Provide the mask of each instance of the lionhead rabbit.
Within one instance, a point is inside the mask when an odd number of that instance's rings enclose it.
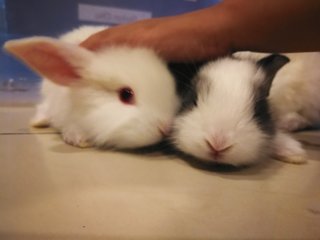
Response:
[[[203,161],[211,163],[226,164],[237,166],[251,164],[268,158],[274,155],[278,158],[287,162],[300,163],[305,161],[305,153],[300,143],[287,134],[279,131],[274,124],[269,106],[268,97],[273,78],[279,69],[290,60],[285,56],[274,54],[261,59],[257,62],[233,57],[226,57],[208,63],[202,67],[193,82],[194,86],[194,94],[189,94],[193,99],[187,101],[191,104],[175,120],[172,137],[172,141],[178,149]]]

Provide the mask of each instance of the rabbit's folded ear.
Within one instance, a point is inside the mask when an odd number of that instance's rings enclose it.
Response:
[[[44,77],[60,85],[67,86],[81,79],[81,70],[92,57],[93,53],[76,45],[71,44],[47,37],[32,37],[19,40],[12,40],[5,43],[4,49],[21,60],[32,69],[39,74]]]

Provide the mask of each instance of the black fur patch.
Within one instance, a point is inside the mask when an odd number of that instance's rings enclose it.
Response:
[[[194,79],[197,74],[199,70],[206,62],[196,62],[190,63],[192,62],[188,63],[170,63],[168,66],[170,71],[174,76],[176,84],[177,93],[178,95],[182,100],[182,106],[180,112],[184,111],[188,109],[192,109],[196,105],[197,101],[197,95],[195,83],[197,81]]]
[[[254,118],[262,131],[269,135],[273,135],[275,132],[275,125],[273,120],[272,115],[270,111],[270,107],[267,99],[266,98],[262,98],[261,100],[260,96],[255,96],[254,109]]]
[[[285,56],[277,54],[272,54],[259,60],[257,63],[258,68],[262,69],[265,75],[261,85],[255,90],[255,96],[254,117],[262,130],[269,135],[273,135],[275,132],[275,126],[270,109],[268,98],[274,77],[275,77],[279,69],[281,69],[285,64],[289,62],[289,59]]]

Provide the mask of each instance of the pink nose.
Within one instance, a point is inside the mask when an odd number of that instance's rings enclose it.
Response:
[[[206,143],[210,150],[212,155],[216,158],[221,156],[222,154],[226,152],[232,148],[232,145],[228,144],[224,141],[216,141],[214,138],[212,141],[206,140]]]

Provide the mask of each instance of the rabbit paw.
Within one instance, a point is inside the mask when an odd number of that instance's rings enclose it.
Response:
[[[30,124],[31,126],[37,128],[46,128],[50,127],[50,122],[48,118],[44,115],[37,114],[31,119]]]
[[[42,102],[44,103],[39,104],[36,109],[36,112],[33,118],[31,119],[30,124],[32,127],[39,128],[46,128],[50,126],[50,123],[49,118],[47,112],[47,110],[48,106],[46,102]]]
[[[72,130],[67,130],[69,131],[65,131],[62,133],[62,137],[64,141],[65,142],[70,145],[81,148],[87,148],[92,147],[92,145],[89,140],[85,138],[82,134],[76,131]]]
[[[299,164],[301,164],[306,163],[307,159],[307,155],[300,142],[299,142],[289,135],[284,133],[278,133],[275,140],[274,151],[275,149],[275,157],[279,160],[290,163]]]

